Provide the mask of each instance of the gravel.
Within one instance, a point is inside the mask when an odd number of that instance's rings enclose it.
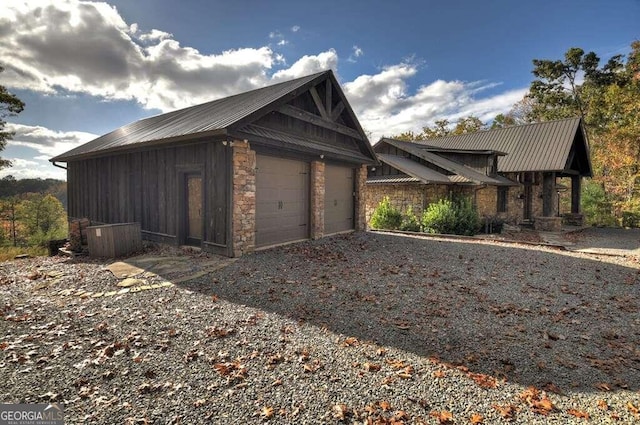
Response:
[[[583,423],[587,414],[594,423],[638,423],[640,402],[640,272],[636,256],[600,256],[508,243],[355,233],[265,250],[243,257],[219,270],[211,267],[220,257],[158,247],[149,254],[183,256],[191,268],[179,272],[196,278],[169,286],[164,282],[180,280],[177,273],[144,274],[147,290],[124,292],[105,262],[87,259],[41,258],[0,263],[0,402],[63,402],[67,423],[389,423],[470,423],[473,417],[486,423]],[[102,293],[116,290],[123,292],[109,297]]]

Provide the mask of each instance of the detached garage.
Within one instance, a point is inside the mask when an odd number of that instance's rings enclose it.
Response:
[[[134,122],[51,159],[53,163],[66,163],[70,219],[89,218],[93,224],[140,223],[144,239],[178,245],[191,245],[226,256],[237,256],[261,247],[319,237],[329,234],[365,228],[365,209],[363,192],[366,178],[366,165],[376,163],[375,155],[367,138],[332,72],[327,71]]]

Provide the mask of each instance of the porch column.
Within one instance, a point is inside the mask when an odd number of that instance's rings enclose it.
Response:
[[[320,161],[312,161],[311,166],[311,239],[318,239],[322,237],[324,233],[324,210],[325,188],[325,163]]]
[[[554,172],[548,173],[543,173],[543,217],[553,217],[557,215],[557,204],[556,181],[556,177]]]
[[[580,208],[581,200],[581,176],[577,175],[573,175],[575,176],[571,176],[571,214],[580,214],[581,206]]]

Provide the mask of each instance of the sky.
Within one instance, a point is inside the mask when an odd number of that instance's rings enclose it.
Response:
[[[13,161],[13,167],[0,170],[0,177],[66,179],[65,170],[53,166],[48,159],[128,123],[150,116],[332,68],[370,141],[407,131],[417,131],[439,119],[454,121],[472,114],[486,122],[507,111],[525,95],[532,80],[532,59],[561,59],[568,48],[577,47],[596,53],[604,64],[612,55],[629,53],[631,42],[640,38],[640,0],[483,0],[436,0],[406,1],[350,0],[313,2],[302,0],[113,0],[103,1],[53,0],[4,0],[0,6],[0,65],[6,69],[0,75],[0,83],[26,103],[23,113],[4,118],[14,136],[0,156]]]

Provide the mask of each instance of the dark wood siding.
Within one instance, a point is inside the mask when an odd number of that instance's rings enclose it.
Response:
[[[205,212],[204,245],[210,246],[212,250],[227,254],[229,186],[229,162],[231,157],[230,148],[221,143],[212,142],[176,147],[169,147],[115,155],[87,160],[68,162],[69,215],[76,218],[87,217],[93,222],[109,224],[131,222],[139,222],[145,238],[165,242],[178,243],[179,188],[178,173],[191,169],[203,171]]]

